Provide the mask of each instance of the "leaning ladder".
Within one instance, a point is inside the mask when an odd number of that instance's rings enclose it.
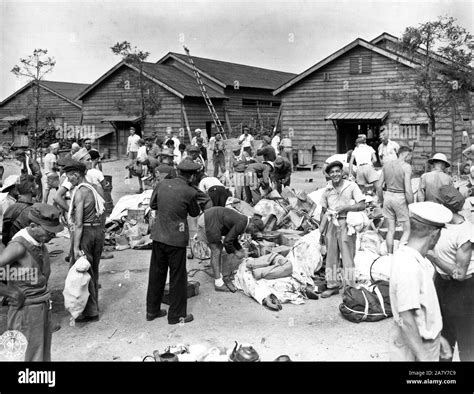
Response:
[[[216,111],[208,94],[205,86],[190,54],[189,49],[185,46],[183,46],[193,70],[197,82],[210,113],[212,117],[214,123],[217,129],[222,135],[225,140],[226,136],[224,129]]]

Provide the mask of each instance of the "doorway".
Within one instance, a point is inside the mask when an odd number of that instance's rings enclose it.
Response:
[[[140,124],[135,124],[131,122],[117,122],[115,123],[117,134],[117,139],[118,157],[122,157],[126,155],[127,146],[128,142],[128,138],[130,135],[130,127],[135,126],[136,134],[142,137],[141,128]]]
[[[380,143],[380,130],[381,122],[374,122],[362,121],[358,121],[337,121],[337,149],[338,153],[344,153],[355,148],[355,142],[359,134],[364,134],[367,138],[367,145],[371,146],[376,151],[378,160],[378,147]]]

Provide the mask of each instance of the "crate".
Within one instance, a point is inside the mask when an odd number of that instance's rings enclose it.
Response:
[[[312,154],[312,149],[301,149],[303,150],[298,150],[298,165],[302,166],[306,166],[312,164],[313,155]]]

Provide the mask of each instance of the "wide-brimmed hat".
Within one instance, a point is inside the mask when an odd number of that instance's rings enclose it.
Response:
[[[436,153],[432,158],[428,159],[428,163],[432,165],[434,161],[440,161],[445,163],[447,167],[450,167],[451,164],[450,163],[447,159],[446,155],[442,153]]]
[[[50,205],[41,203],[35,203],[31,208],[28,214],[28,218],[33,222],[39,225],[49,232],[52,233],[57,233],[62,231],[65,227],[59,222],[60,213],[58,209]]]
[[[1,193],[5,192],[10,188],[14,186],[18,183],[19,179],[19,176],[17,175],[11,175],[7,177],[3,183],[3,187],[1,189]]]

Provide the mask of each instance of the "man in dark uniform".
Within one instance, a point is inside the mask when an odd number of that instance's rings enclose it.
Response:
[[[225,283],[222,276],[221,261],[222,250],[224,247],[228,254],[234,254],[239,258],[243,258],[244,254],[241,246],[238,240],[239,236],[245,233],[254,234],[260,231],[263,231],[264,225],[260,218],[256,216],[250,218],[241,214],[232,208],[220,207],[212,207],[205,210],[203,215],[198,220],[198,239],[208,242],[211,252],[211,265],[213,270],[215,281],[215,290],[224,292],[229,291],[233,291],[231,283]],[[221,237],[225,237],[223,243]]]
[[[281,194],[283,187],[291,185],[290,184],[292,169],[291,165],[287,158],[279,157],[275,160],[274,165],[273,178],[277,191]]]
[[[195,217],[199,215],[200,209],[197,199],[199,191],[190,185],[201,166],[189,160],[183,160],[178,166],[179,176],[172,179],[165,179],[158,183],[153,192],[150,202],[150,209],[157,210],[156,220],[151,230],[151,237],[153,241],[152,252],[150,263],[146,305],[146,319],[150,321],[167,315],[166,310],[160,309],[167,276],[168,268],[170,269],[170,304],[168,318],[168,324],[187,323],[193,321],[193,314],[187,314],[187,292],[186,249],[189,239],[189,231],[187,219],[188,215]]]
[[[17,159],[21,162],[21,174],[33,175],[38,186],[38,194],[36,198],[37,201],[42,201],[42,189],[43,191],[42,182],[42,177],[41,168],[37,161],[30,157],[30,154],[23,151],[18,151],[16,154]]]
[[[263,139],[263,144],[261,148],[257,150],[257,156],[263,156],[263,160],[266,161],[270,161],[272,162],[276,160],[276,153],[274,149],[271,144],[271,138],[268,136],[264,136]]]

